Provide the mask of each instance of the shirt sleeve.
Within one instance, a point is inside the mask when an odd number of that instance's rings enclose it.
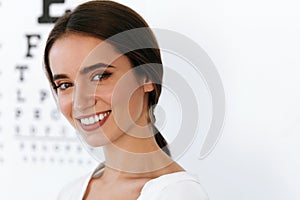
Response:
[[[169,185],[159,192],[159,193],[155,199],[156,200],[171,200],[169,199],[176,200],[209,200],[208,196],[202,187],[198,182],[190,181],[182,181]]]

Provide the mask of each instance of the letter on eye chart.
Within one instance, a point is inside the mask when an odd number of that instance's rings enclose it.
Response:
[[[32,58],[33,56],[31,53],[31,49],[34,48],[38,47],[37,46],[37,44],[36,43],[32,43],[33,40],[31,40],[35,38],[39,40],[41,39],[41,35],[37,34],[32,34],[30,35],[26,35],[27,41],[27,51],[26,55],[27,59],[28,57]]]
[[[60,17],[56,17],[50,16],[50,8],[51,4],[58,3],[65,3],[65,0],[43,0],[43,12],[42,17],[41,15],[38,19],[38,23],[43,24],[48,24],[55,23],[58,19]],[[70,10],[65,11],[67,12]]]

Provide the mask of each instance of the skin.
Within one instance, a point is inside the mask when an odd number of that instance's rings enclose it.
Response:
[[[104,171],[100,177],[91,179],[86,192],[85,199],[91,200],[100,198],[103,199],[137,199],[144,184],[151,179],[158,177],[164,174],[176,172],[183,170],[179,165],[163,153],[156,143],[155,139],[152,134],[152,130],[149,125],[148,114],[148,93],[154,89],[152,82],[145,77],[137,77],[134,73],[129,59],[125,56],[118,53],[113,46],[97,38],[76,33],[68,33],[57,40],[52,47],[50,51],[49,58],[50,67],[55,78],[55,83],[57,87],[57,94],[58,104],[62,113],[67,119],[81,134],[86,142],[92,146],[103,146],[106,161],[106,165]],[[111,111],[102,125],[90,125],[86,126],[82,125],[79,119],[99,113]],[[91,66],[99,63],[112,66],[113,67],[99,68],[91,70],[85,70]],[[153,169],[145,172],[144,168]],[[140,153],[147,157],[139,157]]]

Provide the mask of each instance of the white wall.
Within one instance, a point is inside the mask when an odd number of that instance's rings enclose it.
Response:
[[[229,0],[225,1],[217,0],[206,1],[200,0],[170,1],[148,0],[118,0],[139,12],[149,23],[152,27],[168,29],[181,33],[197,42],[206,52],[214,63],[223,82],[226,98],[226,117],[221,138],[212,153],[204,159],[198,159],[205,134],[199,134],[191,147],[179,161],[190,172],[198,174],[204,187],[212,200],[244,200],[251,199],[266,200],[299,199],[300,174],[298,170],[300,166],[299,154],[300,150],[300,140],[299,131],[300,107],[298,103],[300,99],[299,59],[300,45],[300,22],[299,2],[295,0],[259,0],[245,1]],[[78,150],[79,146],[73,131],[63,119],[56,121],[50,117],[55,105],[50,97],[41,102],[39,94],[41,90],[49,90],[42,69],[42,54],[44,42],[52,25],[38,24],[37,19],[42,13],[42,1],[18,1],[0,0],[0,37],[0,86],[0,175],[1,199],[55,199],[57,192],[67,182],[91,170],[97,164],[86,152]],[[41,34],[41,40],[37,41],[38,47],[32,49],[33,58],[25,58],[27,46],[25,34]],[[73,8],[79,1],[66,0],[65,4],[53,5],[52,15],[60,15],[64,10]],[[19,81],[19,71],[15,69],[17,65],[27,65],[29,69],[25,71],[25,81]],[[19,108],[23,111],[21,117],[16,117],[15,108]],[[40,119],[33,118],[35,109],[40,110]],[[26,102],[17,101],[19,88],[21,92],[19,97],[26,98]],[[49,134],[45,130],[48,124],[52,128]],[[20,126],[21,131],[17,135],[16,126]],[[209,110],[204,110],[202,114],[211,114]],[[203,98],[207,99],[207,93],[203,92]],[[34,134],[31,130],[32,126],[37,130]],[[63,129],[67,130],[65,134],[61,133]]]

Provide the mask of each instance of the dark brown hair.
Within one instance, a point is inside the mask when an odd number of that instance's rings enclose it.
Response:
[[[71,33],[76,33],[83,34],[98,38],[102,40],[107,40],[121,53],[128,57],[134,69],[137,66],[145,65],[145,67],[139,68],[137,73],[145,76],[154,82],[154,90],[149,93],[148,106],[151,123],[155,123],[155,118],[153,112],[161,93],[161,87],[163,72],[162,64],[159,47],[153,33],[143,18],[133,10],[121,4],[112,1],[100,0],[98,1],[91,1],[80,5],[73,11],[67,13],[58,20],[49,35],[46,45],[44,55],[44,64],[47,76],[54,91],[57,92],[54,86],[55,86],[49,62],[49,53],[56,40],[66,34]],[[170,156],[170,152],[166,141],[158,130],[154,126],[155,138],[157,143],[164,152]],[[126,35],[126,31],[134,29],[138,29],[137,34],[130,32]],[[120,37],[114,37],[116,34],[125,33]]]

